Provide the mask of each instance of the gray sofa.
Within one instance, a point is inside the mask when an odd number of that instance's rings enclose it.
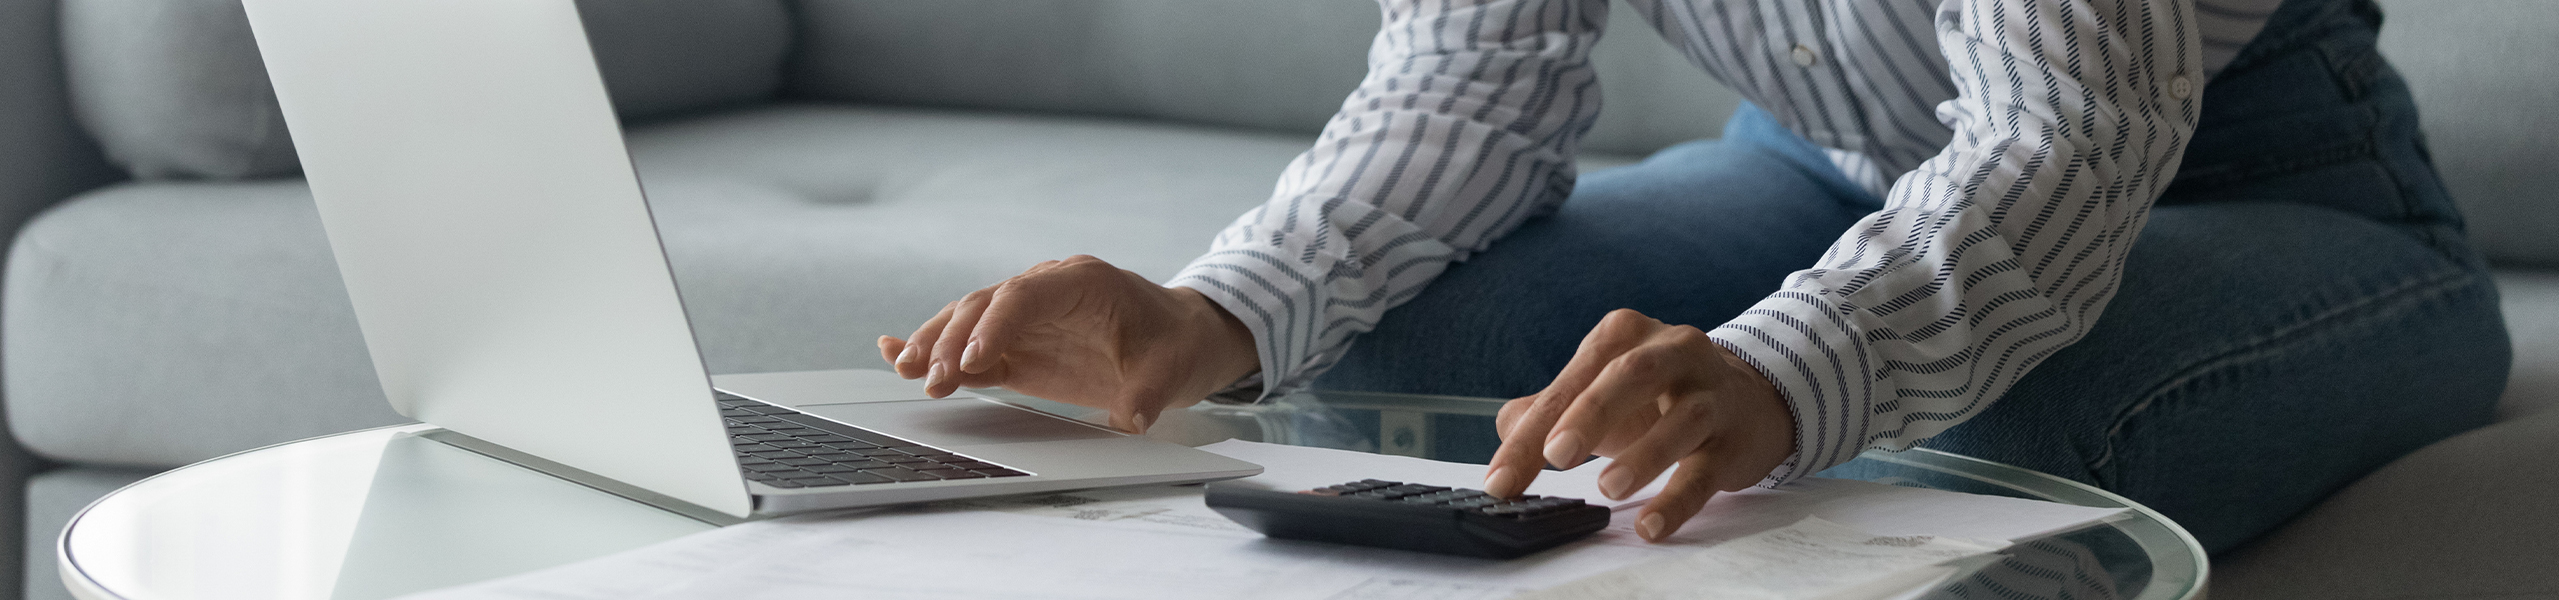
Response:
[[[712,370],[723,373],[875,366],[874,336],[905,332],[945,301],[1044,259],[1089,252],[1155,278],[1170,276],[1234,215],[1263,199],[1273,179],[1358,80],[1377,15],[1371,0],[596,0],[584,3],[590,30]],[[0,0],[0,230],[15,231],[0,292],[0,390],[12,444],[0,444],[0,477],[13,487],[0,514],[22,514],[27,598],[63,597],[49,544],[72,513],[98,496],[155,471],[259,445],[401,421],[383,402],[235,0]],[[2387,50],[2417,86],[2438,161],[2473,220],[2473,235],[2499,264],[2518,365],[2498,424],[2426,448],[2355,484],[2260,543],[2216,560],[2215,596],[2226,598],[2559,597],[2559,519],[2547,510],[2559,486],[2559,260],[2559,68],[2559,5],[2535,0],[2399,0],[2384,37]],[[1585,169],[1617,164],[1678,141],[1711,136],[1736,102],[1621,11],[1599,57],[1609,109],[1589,141]]]

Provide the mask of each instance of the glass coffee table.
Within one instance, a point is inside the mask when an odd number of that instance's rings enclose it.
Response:
[[[570,563],[711,529],[711,525],[421,437],[433,426],[405,425],[337,434],[234,454],[163,473],[109,494],[76,516],[59,539],[60,572],[75,596],[94,599],[265,598],[384,598]],[[2207,566],[2201,547],[2179,527],[2151,510],[2099,490],[2043,474],[1952,454],[1919,450],[1897,453],[1872,452],[1822,475],[2130,510],[2103,525],[2018,544],[2000,559],[1919,598],[2185,599],[2201,597]],[[1298,395],[1255,406],[1206,405],[1167,414],[1149,436],[1196,445],[1233,438],[1481,463],[1495,445],[1490,423],[1500,400],[1389,394],[1319,393]],[[1090,410],[997,392],[985,394],[1068,416],[1091,418]]]

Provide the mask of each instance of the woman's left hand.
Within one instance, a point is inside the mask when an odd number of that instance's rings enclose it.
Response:
[[[1500,497],[1519,495],[1548,463],[1568,470],[1595,454],[1615,459],[1600,477],[1601,491],[1613,500],[1641,490],[1676,463],[1664,490],[1642,508],[1636,531],[1649,542],[1670,537],[1718,491],[1738,491],[1763,479],[1794,452],[1795,425],[1789,407],[1761,374],[1693,326],[1671,326],[1627,308],[1609,313],[1586,338],[1559,377],[1542,392],[1506,403],[1496,421],[1504,441],[1492,460],[1485,490]]]

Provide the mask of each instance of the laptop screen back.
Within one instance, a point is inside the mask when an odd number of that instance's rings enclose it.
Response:
[[[747,515],[751,505],[711,399],[709,381],[572,0],[247,0],[248,13],[385,392],[403,415],[732,515]]]

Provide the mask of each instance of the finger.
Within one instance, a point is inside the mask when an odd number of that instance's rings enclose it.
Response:
[[[906,379],[915,379],[927,375],[925,352],[932,346],[947,322],[952,318],[957,302],[945,306],[908,337],[906,347],[902,350],[895,362],[895,366],[899,374]]]
[[[1618,309],[1607,314],[1583,341],[1574,358],[1549,389],[1563,400],[1553,421],[1547,422],[1534,440],[1541,458],[1560,468],[1571,468],[1586,459],[1595,439],[1570,440],[1561,445],[1553,443],[1554,428],[1568,409],[1586,395],[1586,391],[1625,353],[1641,346],[1661,324],[1631,309]],[[1581,436],[1594,436],[1597,432],[1580,432]]]
[[[1640,438],[1615,455],[1612,463],[1599,477],[1599,487],[1603,495],[1612,500],[1623,500],[1633,493],[1642,489],[1683,457],[1698,452],[1712,433],[1713,417],[1710,404],[1693,393],[1691,398],[1671,401],[1658,421]]]
[[[956,391],[959,386],[958,377],[961,357],[992,293],[992,287],[967,294],[958,302],[936,343],[930,349],[931,366],[926,384],[926,391],[929,396],[939,398]]]
[[[1716,348],[1702,331],[1688,326],[1671,327],[1648,319],[1644,343],[1617,356],[1561,417],[1550,434],[1546,451],[1550,460],[1567,459],[1578,461],[1641,430],[1640,411],[1652,411],[1668,391],[1688,387],[1716,365],[1711,349]]]
[[[897,356],[905,347],[905,341],[893,336],[883,335],[878,338],[877,343],[884,362],[894,367],[897,361]]]
[[[1491,461],[1485,491],[1500,497],[1511,497],[1523,493],[1539,472],[1550,463],[1546,450],[1548,434],[1556,420],[1611,359],[1642,340],[1641,315],[1621,309],[1611,313],[1585,337],[1575,355],[1553,383],[1536,395],[1531,403],[1506,430],[1504,439]]]
[[[1157,384],[1148,383],[1131,386],[1109,409],[1109,422],[1112,427],[1134,434],[1143,434],[1155,423],[1164,409],[1170,402],[1165,390]]]
[[[1018,330],[1028,322],[1038,318],[1033,302],[1042,296],[1027,290],[1037,282],[1026,275],[996,286],[978,318],[959,361],[960,371],[976,374],[985,370],[1010,349]]]
[[[1636,532],[1648,542],[1660,542],[1674,534],[1706,504],[1718,491],[1712,482],[1717,470],[1714,458],[1704,451],[1683,458],[1678,464],[1663,492],[1645,504],[1637,517]]]
[[[1515,497],[1523,493],[1546,464],[1542,449],[1545,430],[1562,411],[1563,401],[1550,389],[1533,396],[1512,424],[1490,463],[1484,488],[1487,493],[1499,497]]]
[[[1505,402],[1497,412],[1496,419],[1496,433],[1498,438],[1508,439],[1512,425],[1530,408],[1534,406],[1537,395],[1531,395],[1518,398]]]
[[[1609,440],[1610,426],[1639,416],[1636,411],[1656,410],[1658,400],[1678,378],[1678,357],[1664,346],[1647,344],[1619,355],[1579,397],[1574,399],[1552,427],[1543,450],[1548,460],[1564,468],[1575,466]]]

